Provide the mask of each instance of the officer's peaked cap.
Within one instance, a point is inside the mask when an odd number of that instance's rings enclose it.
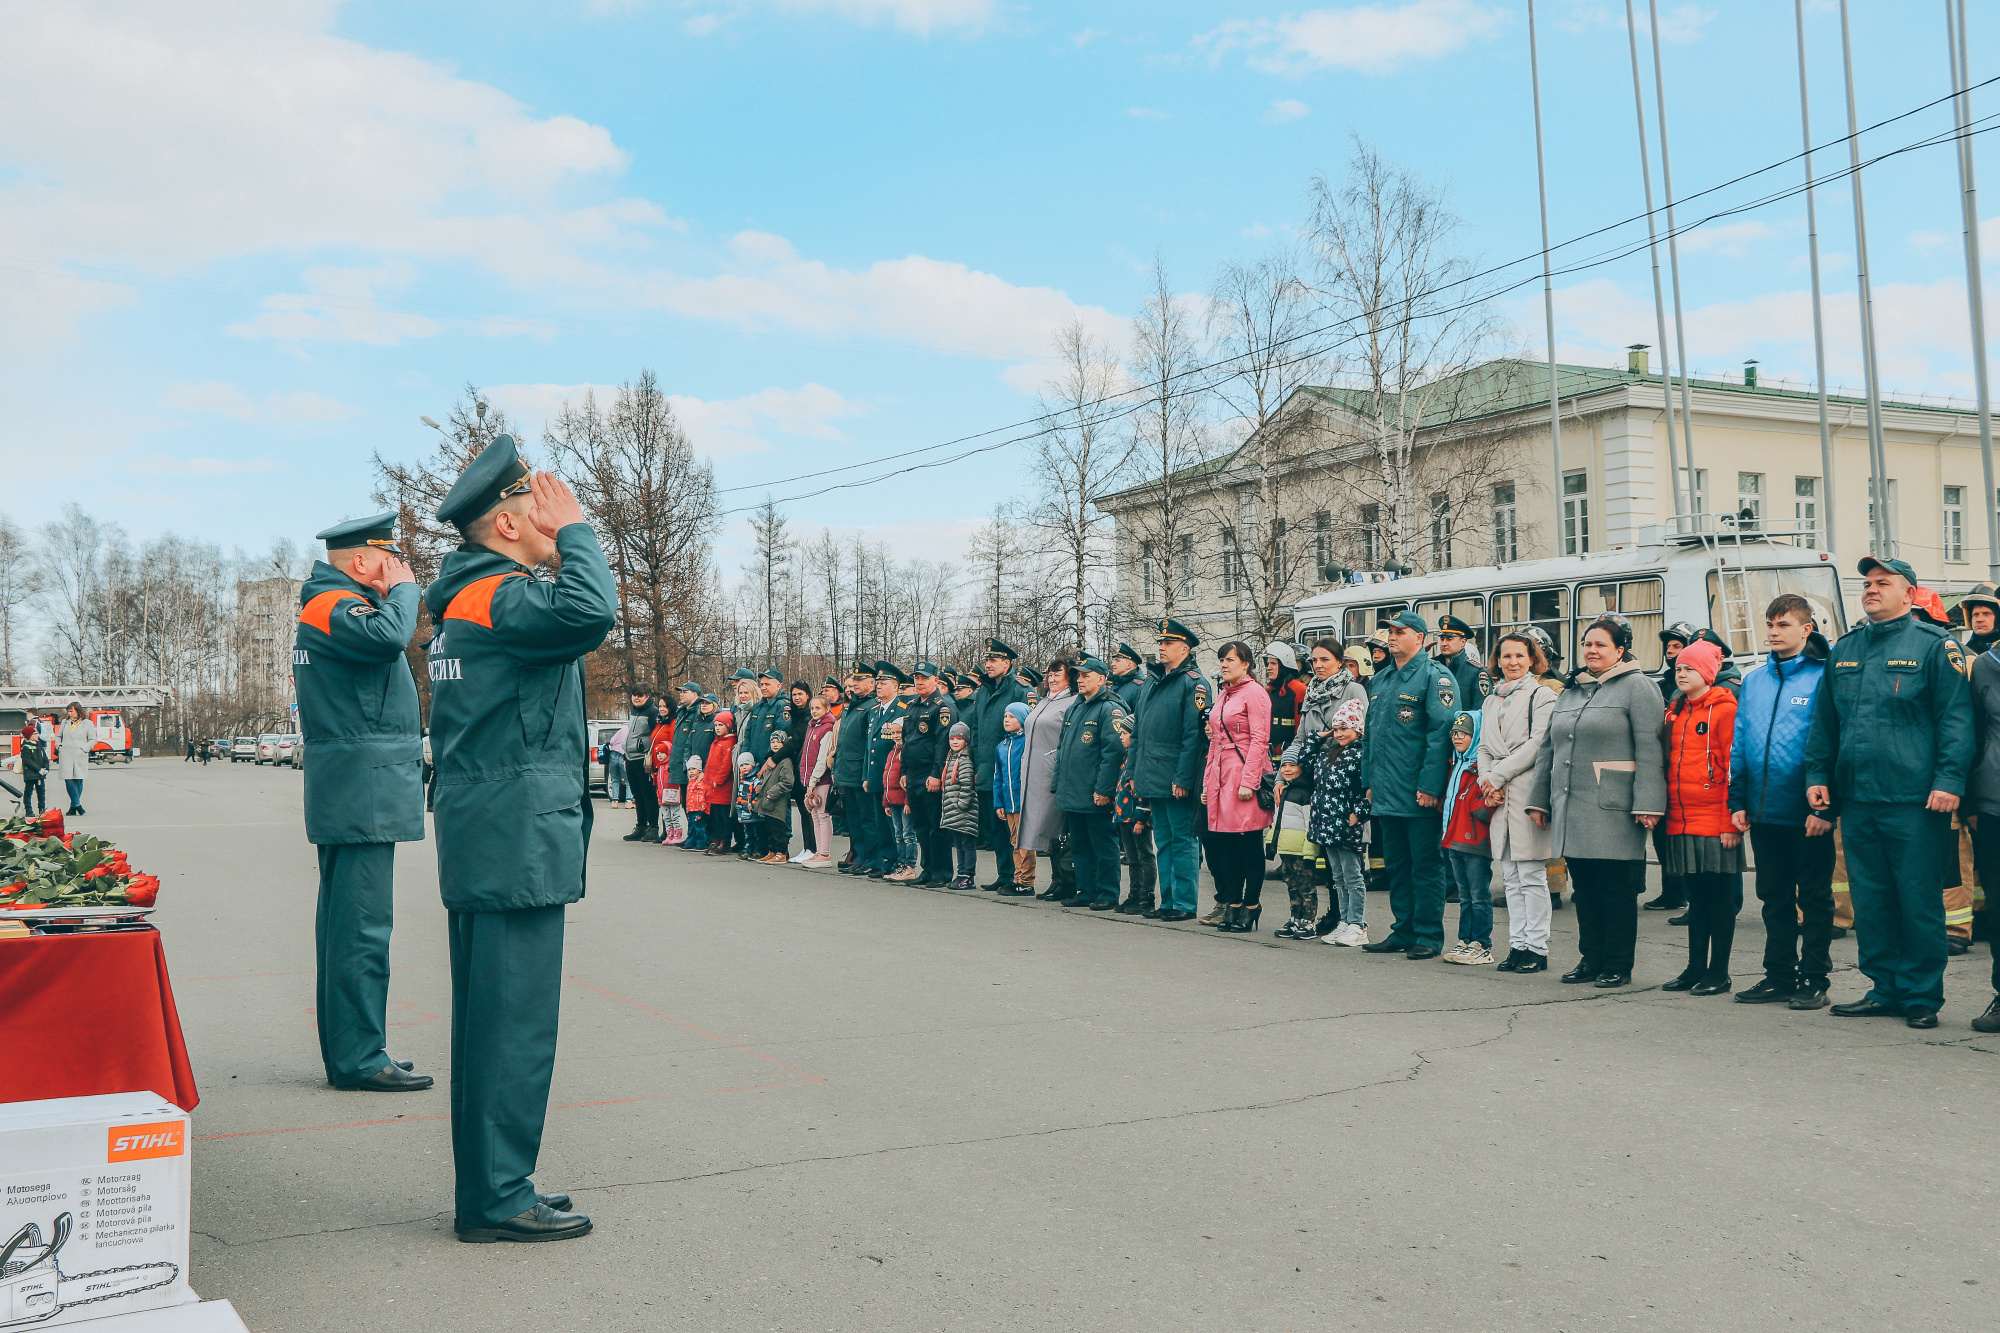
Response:
[[[1438,630],[1440,634],[1451,633],[1470,638],[1473,634],[1473,628],[1464,620],[1458,617],[1450,615],[1441,616],[1438,623]]]
[[[1161,621],[1157,637],[1158,641],[1176,641],[1183,642],[1191,649],[1199,646],[1199,639],[1194,633],[1178,620],[1168,618]]]
[[[1142,665],[1146,659],[1138,650],[1128,643],[1121,641],[1117,646],[1112,656],[1118,658],[1122,657],[1132,662],[1136,665]]]
[[[1017,652],[1010,646],[998,638],[988,638],[986,642],[986,656],[1001,656],[1011,660],[1019,658]]]
[[[395,510],[345,521],[328,528],[316,535],[316,539],[324,543],[329,551],[365,546],[379,547],[399,556],[403,553],[395,545],[394,529],[397,517]]]
[[[520,459],[514,437],[503,433],[486,446],[462,472],[435,514],[438,520],[463,527],[493,510],[529,473]]]
[[[862,661],[857,661],[852,666],[849,673],[850,678],[873,678],[876,673],[875,665]]]

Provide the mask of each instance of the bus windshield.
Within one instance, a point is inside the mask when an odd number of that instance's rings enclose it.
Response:
[[[1832,642],[1845,631],[1844,612],[1837,572],[1829,565],[1792,568],[1708,571],[1706,587],[1710,626],[1729,643],[1732,652],[1755,654],[1764,652],[1764,612],[1769,603],[1781,594],[1794,593],[1804,597],[1811,606],[1818,629]]]

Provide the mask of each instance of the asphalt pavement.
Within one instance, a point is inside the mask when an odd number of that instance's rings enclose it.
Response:
[[[554,1326],[602,1330],[1749,1329],[1993,1328],[2000,1316],[1996,1119],[2000,1042],[1966,1028],[1990,997],[1988,945],[1952,962],[1939,1030],[1658,992],[1684,960],[1683,933],[1644,913],[1635,987],[1611,993],[1556,982],[1575,955],[1571,912],[1557,912],[1551,972],[1526,977],[1272,938],[1285,895],[1269,884],[1263,934],[1233,937],[1021,900],[913,889],[621,842],[632,815],[600,807],[587,898],[569,910],[561,1045],[538,1185],[570,1192],[598,1229],[566,1244],[464,1246],[451,1234],[447,950],[431,843],[399,849],[391,1049],[440,1081],[426,1094],[365,1094],[325,1086],[312,1023],[315,855],[302,836],[298,772],[161,759],[90,775],[80,828],[110,838],[163,880],[158,913],[197,1079],[193,1286],[231,1301],[258,1332]],[[1756,981],[1763,936],[1752,900],[1735,937],[1738,986]],[[1852,939],[1835,943],[1835,1001],[1861,995]],[[1388,922],[1385,895],[1368,901],[1377,939]]]

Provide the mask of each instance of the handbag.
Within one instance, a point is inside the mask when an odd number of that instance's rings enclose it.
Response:
[[[1274,769],[1267,769],[1261,776],[1255,797],[1257,803],[1264,812],[1274,812],[1276,805],[1276,793],[1275,788],[1276,774]],[[1223,723],[1225,734],[1238,754],[1240,763],[1247,768],[1247,758],[1240,744],[1236,743],[1229,731],[1227,722],[1225,717]]]
[[[663,804],[674,806],[682,805],[683,798],[683,789],[679,786],[668,786],[662,789],[661,800]]]

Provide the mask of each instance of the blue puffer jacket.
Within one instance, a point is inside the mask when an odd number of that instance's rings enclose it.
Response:
[[[1806,797],[1806,749],[1816,694],[1825,673],[1825,658],[1810,645],[1788,661],[1772,657],[1742,679],[1736,718],[1728,800],[1730,811],[1745,811],[1752,823],[1802,825],[1810,812]]]

